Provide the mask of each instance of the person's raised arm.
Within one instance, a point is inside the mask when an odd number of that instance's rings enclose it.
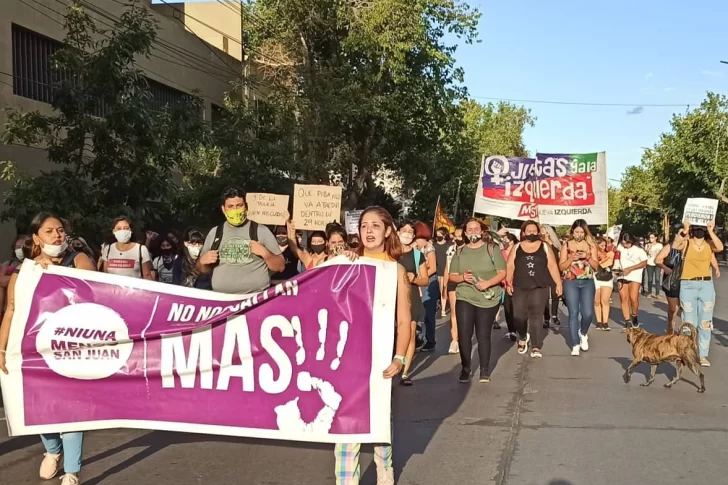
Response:
[[[308,267],[312,260],[312,256],[306,251],[300,248],[297,241],[295,225],[294,221],[290,220],[286,222],[288,241],[289,246],[301,263],[303,263],[304,267]]]
[[[6,351],[10,332],[10,328],[15,310],[15,284],[17,280],[17,274],[14,273],[11,277],[7,290],[7,307],[0,326],[0,370],[6,374],[8,373],[6,365]]]
[[[709,242],[714,253],[719,253],[723,251],[724,247],[723,243],[718,236],[714,233],[715,225],[714,221],[710,221],[707,225],[708,233],[710,237],[710,241]]]

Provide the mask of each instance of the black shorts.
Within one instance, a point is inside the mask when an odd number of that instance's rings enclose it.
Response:
[[[668,298],[679,299],[679,288],[678,290],[673,292],[674,291],[667,290],[663,288],[663,291],[667,299]]]
[[[456,291],[457,285],[456,283],[448,282],[447,287],[447,291],[448,293]]]

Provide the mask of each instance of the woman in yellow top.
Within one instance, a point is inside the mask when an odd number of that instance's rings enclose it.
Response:
[[[360,217],[360,236],[361,244],[357,249],[357,255],[384,261],[398,261],[404,251],[390,214],[382,207],[368,207]],[[398,263],[396,319],[396,342],[395,355],[390,365],[383,373],[384,378],[391,379],[402,371],[410,339],[411,309],[411,284],[405,268]],[[360,477],[360,443],[353,444],[336,444],[335,449],[335,476],[337,485],[358,485]],[[377,470],[377,485],[394,485],[394,472],[391,445],[374,445],[374,459]]]
[[[681,276],[679,297],[683,321],[697,328],[698,332],[698,343],[701,366],[711,366],[708,360],[709,348],[713,326],[713,312],[715,300],[715,289],[712,281],[711,266],[713,254],[723,251],[724,245],[714,232],[714,222],[709,222],[706,227],[700,226],[691,226],[690,221],[686,220],[682,231],[677,234],[673,243],[673,248],[683,252],[683,266]]]

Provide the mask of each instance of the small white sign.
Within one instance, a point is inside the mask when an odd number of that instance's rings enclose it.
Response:
[[[618,224],[620,225],[615,225],[610,227],[607,232],[607,237],[611,238],[614,241],[618,243],[622,230],[622,224]]]
[[[359,233],[359,223],[363,210],[356,210],[352,211],[345,211],[345,225],[347,234],[353,234],[355,235]]]
[[[687,221],[692,225],[701,226],[705,226],[710,222],[715,220],[718,204],[718,199],[700,198],[689,198],[686,202],[684,210],[683,221]]]

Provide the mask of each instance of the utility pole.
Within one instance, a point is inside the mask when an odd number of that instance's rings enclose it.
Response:
[[[458,181],[458,186],[455,200],[453,208],[453,212],[452,217],[454,222],[457,217],[457,212],[459,203],[459,199],[461,186],[461,178],[459,178]]]
[[[246,57],[247,56],[246,49],[246,37],[244,33],[245,22],[244,21],[244,7],[243,0],[239,0],[240,12],[240,25],[241,47],[242,78],[242,93],[245,105],[248,106],[249,93],[248,80],[247,78],[248,74],[248,63]]]

